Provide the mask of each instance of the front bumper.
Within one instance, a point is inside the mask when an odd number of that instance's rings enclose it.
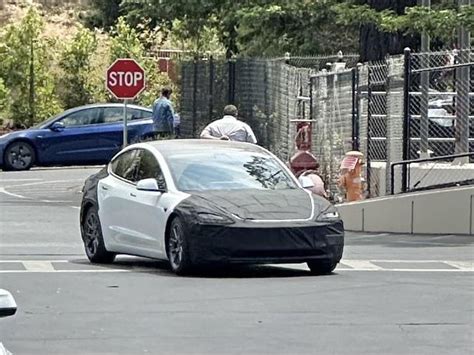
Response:
[[[342,220],[335,223],[321,223],[308,226],[279,227],[243,226],[195,226],[187,239],[191,259],[194,264],[222,263],[294,263],[324,259],[339,262],[342,257],[344,242],[344,230]]]

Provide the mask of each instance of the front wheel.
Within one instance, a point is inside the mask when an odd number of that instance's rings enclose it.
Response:
[[[12,170],[17,171],[30,169],[34,163],[36,158],[34,149],[31,144],[23,141],[16,141],[8,146],[5,152],[4,158],[4,162],[6,170]]]
[[[313,275],[325,275],[329,274],[333,272],[337,265],[337,262],[336,262],[332,260],[317,260],[313,261],[308,261],[307,264],[310,270]]]
[[[82,237],[84,244],[86,254],[89,260],[94,263],[112,263],[115,258],[115,254],[111,253],[106,250],[102,234],[101,226],[97,210],[95,207],[90,207],[86,213],[81,230],[82,230]]]
[[[177,217],[172,220],[170,227],[167,243],[167,248],[170,265],[173,271],[178,275],[183,275],[187,274],[191,271],[192,265],[190,258],[188,245],[185,233],[184,227],[179,217]]]

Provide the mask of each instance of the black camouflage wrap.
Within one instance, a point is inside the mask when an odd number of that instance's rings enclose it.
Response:
[[[95,206],[98,210],[99,208],[97,191],[98,183],[101,179],[105,178],[109,175],[107,169],[107,165],[96,174],[94,174],[87,178],[82,189],[83,196],[82,199],[80,213],[80,219],[81,227],[82,229],[82,224],[85,213],[90,206]]]
[[[271,263],[304,262],[314,260],[330,260],[338,263],[342,257],[344,242],[344,230],[342,221],[338,219],[327,221],[318,219],[322,213],[334,209],[329,202],[316,195],[310,196],[304,190],[295,189],[276,191],[242,191],[196,192],[179,204],[173,212],[183,220],[189,251],[194,264],[222,263]],[[200,219],[199,213],[211,213],[226,217],[234,223],[219,225],[206,223]],[[300,220],[310,218],[311,198],[314,202],[314,216],[309,220]],[[277,220],[274,222],[258,222],[254,220]],[[297,220],[283,222],[291,219]]]

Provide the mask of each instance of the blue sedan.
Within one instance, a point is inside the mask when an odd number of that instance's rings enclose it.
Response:
[[[35,165],[40,166],[86,164],[99,164],[107,162],[122,148],[123,138],[123,104],[95,104],[70,109],[29,129],[8,133],[0,137],[0,165],[3,170],[25,170]],[[144,107],[127,105],[128,131],[129,142],[137,142],[151,136],[153,132],[152,110]]]

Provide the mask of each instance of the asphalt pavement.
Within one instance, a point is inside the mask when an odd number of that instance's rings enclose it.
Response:
[[[20,307],[14,317],[0,319],[0,342],[14,354],[276,354],[474,354],[474,237],[448,235],[438,236],[347,233],[344,257],[334,274],[326,276],[311,276],[304,264],[222,268],[192,277],[175,277],[165,262],[121,255],[111,266],[98,266],[88,263],[81,244],[78,214],[83,180],[101,167],[75,168],[34,169],[27,172],[0,172],[0,287],[11,291]]]

